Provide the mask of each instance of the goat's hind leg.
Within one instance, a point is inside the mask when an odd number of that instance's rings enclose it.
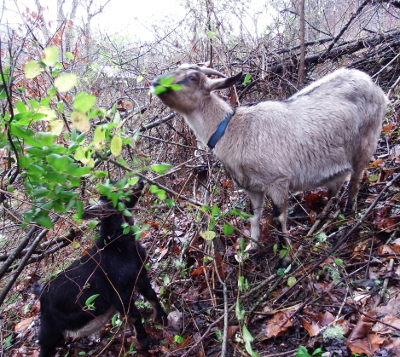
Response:
[[[362,179],[363,173],[363,169],[358,172],[354,172],[351,176],[351,178],[348,187],[348,197],[345,209],[345,212],[350,212],[355,210],[356,205],[356,201],[359,190],[359,186]]]
[[[56,347],[60,346],[64,341],[64,337],[63,332],[58,329],[56,323],[53,323],[41,317],[41,326],[38,339],[39,339],[40,351],[40,357],[49,357],[53,355],[55,351]]]
[[[160,323],[165,326],[169,325],[168,324],[167,315],[161,306],[157,295],[151,286],[151,284],[146,272],[147,271],[143,271],[143,274],[139,277],[137,285],[137,290],[152,306],[156,321]]]
[[[131,302],[124,305],[129,307],[129,315],[130,321],[134,327],[136,334],[136,338],[139,342],[141,346],[144,351],[148,351],[152,343],[151,339],[148,335],[141,321],[142,317],[140,313],[135,305],[135,301],[131,296],[126,300]],[[125,315],[127,311],[120,306],[116,309],[123,315]]]

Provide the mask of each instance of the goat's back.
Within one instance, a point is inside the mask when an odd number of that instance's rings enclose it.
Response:
[[[341,172],[353,172],[365,167],[369,161],[376,148],[387,103],[387,98],[381,89],[373,83],[368,75],[357,70],[340,69],[305,88],[286,100],[261,102],[256,105],[239,107],[227,128],[226,132],[214,152],[225,165],[239,185],[245,188],[250,187],[254,190],[264,191],[268,185],[280,180],[289,180],[291,190],[303,190],[319,186]]]

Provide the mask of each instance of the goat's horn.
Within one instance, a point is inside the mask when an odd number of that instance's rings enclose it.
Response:
[[[223,74],[213,69],[205,67],[199,67],[200,71],[202,71],[204,74],[209,75],[216,75],[220,77],[226,78],[227,77]]]

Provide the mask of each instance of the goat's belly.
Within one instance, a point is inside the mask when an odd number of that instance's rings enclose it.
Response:
[[[98,316],[94,318],[87,324],[81,328],[77,330],[67,330],[64,332],[64,336],[67,337],[77,338],[78,337],[88,336],[94,334],[103,329],[106,324],[117,311],[114,307],[111,307],[105,314]]]

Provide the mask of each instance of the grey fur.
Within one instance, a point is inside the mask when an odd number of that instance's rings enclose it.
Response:
[[[253,205],[254,215],[251,219],[251,235],[254,240],[259,240],[259,225],[265,194],[273,201],[276,215],[275,221],[282,231],[286,233],[288,191],[307,190],[322,186],[327,186],[332,195],[336,195],[346,177],[351,174],[348,198],[346,209],[353,209],[363,171],[369,162],[376,149],[388,100],[384,93],[367,74],[357,70],[342,68],[315,82],[284,101],[264,101],[255,105],[238,107],[224,134],[215,147],[214,152],[232,176],[235,182],[247,192]],[[174,83],[182,83],[182,90],[170,90],[159,95],[160,99],[172,109],[183,115],[186,121],[201,141],[206,144],[228,112],[232,112],[232,107],[211,91],[231,87],[241,76],[213,79],[206,76],[210,73],[196,65],[183,65],[175,71],[164,76],[174,75]],[[153,88],[158,85],[158,78],[153,83]],[[249,249],[255,247],[254,242]]]

